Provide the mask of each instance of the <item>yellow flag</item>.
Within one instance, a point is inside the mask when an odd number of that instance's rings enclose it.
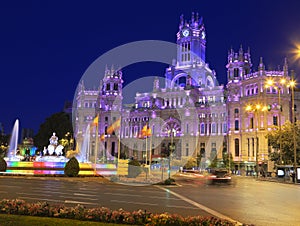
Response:
[[[112,134],[116,129],[120,128],[121,123],[121,119],[120,118],[117,120],[111,125],[107,128],[107,134]]]
[[[147,131],[147,135],[148,137],[152,135],[152,132],[151,128],[148,128]]]
[[[139,133],[139,138],[141,138],[148,137],[152,135],[152,131],[151,128],[148,128],[148,125],[147,125],[143,126],[143,127],[140,134]]]
[[[101,134],[100,139],[102,141],[106,140],[105,139],[105,134]]]
[[[98,124],[99,118],[97,115],[93,120],[92,126],[97,126]]]

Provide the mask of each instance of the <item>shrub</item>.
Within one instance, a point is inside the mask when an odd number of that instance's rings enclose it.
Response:
[[[74,177],[78,176],[79,170],[80,170],[79,165],[79,164],[78,160],[74,157],[72,157],[66,164],[64,170],[64,174],[69,177]]]
[[[233,226],[237,224],[225,220],[213,217],[193,216],[185,217],[175,214],[163,213],[159,214],[155,214],[148,212],[145,210],[140,210],[129,212],[122,209],[116,210],[112,210],[105,207],[101,207],[89,209],[81,205],[77,205],[72,207],[68,207],[61,204],[55,205],[46,202],[28,203],[23,200],[17,200],[19,199],[11,200],[4,199],[0,201],[0,214],[12,214],[21,215],[38,216],[62,218],[72,219],[101,222],[117,224],[139,225],[158,226],[156,225],[164,226],[171,225],[175,226],[206,225]]]
[[[130,162],[129,160],[128,167],[128,177],[130,178],[134,178],[136,177],[142,172],[141,165],[139,162],[140,161],[135,160],[131,160]]]
[[[7,164],[5,160],[2,158],[0,158],[0,172],[5,172],[7,168]]]
[[[165,185],[169,185],[174,184],[175,180],[173,178],[169,178],[165,180],[164,183]]]

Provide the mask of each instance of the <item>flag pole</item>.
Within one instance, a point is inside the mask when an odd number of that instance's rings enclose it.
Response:
[[[120,134],[121,136],[121,117],[120,119],[120,124],[118,138],[118,159],[117,163],[119,167],[120,154],[121,148],[120,140],[121,138]]]
[[[97,119],[96,124],[96,134],[95,149],[95,160],[94,158],[95,166],[95,175],[96,173],[96,168],[97,168],[96,164],[97,158],[98,144],[98,127],[99,129],[98,124],[99,118],[99,114],[97,114],[96,119]]]
[[[145,138],[146,144],[146,155],[145,164],[147,167],[147,163],[148,157],[147,159],[148,154],[147,149],[147,141],[148,133],[147,135],[148,131],[148,126],[146,123],[146,129],[147,127],[146,132],[145,136],[146,134],[146,140]]]
[[[150,142],[149,147],[150,145],[149,158],[149,176],[151,172],[151,168],[152,156],[152,135],[153,131],[151,130]]]

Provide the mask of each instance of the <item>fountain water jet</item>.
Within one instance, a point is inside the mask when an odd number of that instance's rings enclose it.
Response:
[[[16,121],[15,121],[11,136],[7,156],[6,158],[9,160],[19,160],[17,161],[21,160],[16,156],[16,152],[18,148],[18,144],[19,128],[19,121],[17,118]]]
[[[89,158],[88,153],[89,155],[90,143],[90,125],[88,125],[85,132],[84,137],[80,150],[79,154],[75,157],[77,157],[79,162],[88,162]]]

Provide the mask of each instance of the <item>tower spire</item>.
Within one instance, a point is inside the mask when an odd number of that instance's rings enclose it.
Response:
[[[194,12],[192,12],[192,15],[191,20],[192,24],[193,24],[195,20],[193,19],[195,19],[194,16]]]
[[[183,29],[182,28],[184,25],[184,16],[185,15],[181,14],[180,19],[179,29]]]
[[[284,73],[284,76],[287,76],[288,72],[288,66],[287,59],[285,56],[283,69]]]
[[[260,57],[260,61],[258,69],[260,71],[264,71],[265,69],[265,65],[263,63],[263,57]]]

